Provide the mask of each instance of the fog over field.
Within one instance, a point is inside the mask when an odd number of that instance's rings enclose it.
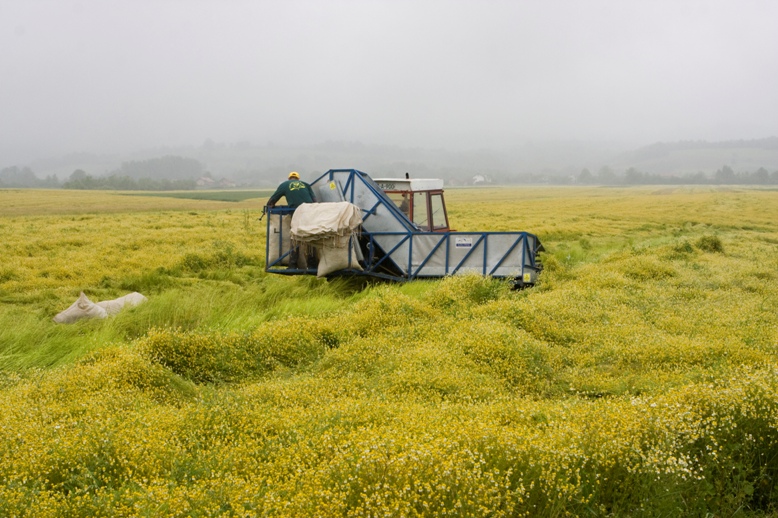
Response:
[[[628,151],[657,142],[750,140],[778,136],[778,2],[768,0],[708,1],[436,1],[191,1],[1,0],[0,17],[0,166],[39,164],[75,152],[116,157],[115,162],[144,150],[170,150],[224,145],[277,146],[298,149],[329,143],[359,143],[372,146],[399,150],[483,151],[501,153],[527,145],[552,146],[560,142],[585,154]],[[279,163],[296,163],[292,152]]]

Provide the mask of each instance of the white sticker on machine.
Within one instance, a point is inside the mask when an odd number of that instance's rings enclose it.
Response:
[[[471,248],[472,246],[472,238],[456,238],[455,241],[455,247],[458,248]]]

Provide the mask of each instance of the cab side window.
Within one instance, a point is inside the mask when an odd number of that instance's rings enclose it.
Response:
[[[418,192],[413,194],[413,220],[418,226],[424,230],[430,230],[427,202],[427,193],[422,192]]]
[[[446,220],[446,216],[442,194],[432,194],[430,197],[430,203],[432,214],[431,213],[432,229],[435,230],[444,229],[448,228],[448,224]]]

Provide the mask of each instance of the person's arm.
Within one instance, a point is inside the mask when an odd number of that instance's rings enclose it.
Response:
[[[285,192],[283,186],[284,188],[284,184],[281,184],[274,193],[269,199],[267,203],[267,206],[271,207],[275,206],[275,203],[283,196]]]
[[[310,193],[312,201],[312,202],[316,203],[317,201],[317,199],[314,191],[311,185],[308,185],[308,189]]]

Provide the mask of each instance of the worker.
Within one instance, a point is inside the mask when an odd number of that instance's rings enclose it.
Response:
[[[401,203],[399,207],[402,212],[407,216],[409,216],[409,208],[410,210],[409,203],[408,195],[407,193],[403,193],[402,195],[402,199]]]
[[[291,208],[295,208],[304,203],[312,203],[316,202],[315,194],[309,184],[301,180],[298,173],[293,171],[289,173],[288,179],[280,184],[275,192],[268,201],[267,206],[274,207],[276,202],[282,197],[286,197],[287,205]]]
[[[309,184],[299,179],[300,175],[294,171],[289,173],[288,179],[280,184],[275,192],[269,199],[267,203],[267,207],[274,207],[276,202],[282,197],[285,197],[289,207],[295,209],[300,205],[304,203],[315,203],[316,199],[313,190]],[[289,269],[295,269],[298,267],[299,247],[292,247],[289,254]],[[314,247],[309,247],[304,267],[314,267],[317,262]]]

